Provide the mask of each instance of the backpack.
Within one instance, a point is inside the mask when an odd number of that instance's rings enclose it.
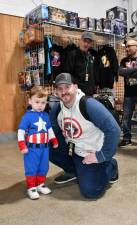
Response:
[[[102,99],[98,98],[99,99],[95,99],[97,100],[104,105],[113,116],[119,125],[120,125],[119,115],[118,113],[113,107],[111,103],[108,99],[104,101]],[[82,115],[86,120],[90,121],[90,119],[86,109],[86,102],[88,98],[89,100],[90,96],[82,96],[79,103],[79,108]],[[59,104],[57,109],[56,116],[57,117],[61,109],[60,104]]]
[[[120,126],[121,125],[120,122],[119,114],[116,109],[115,109],[110,101],[107,97],[99,96],[95,98],[97,99],[95,100],[97,100],[103,104],[113,116],[119,125]]]

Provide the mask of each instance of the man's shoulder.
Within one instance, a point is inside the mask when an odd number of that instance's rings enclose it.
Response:
[[[81,113],[85,119],[90,121],[89,115],[87,111],[87,107],[88,109],[95,101],[96,103],[96,100],[90,96],[82,96],[79,102],[79,108]]]

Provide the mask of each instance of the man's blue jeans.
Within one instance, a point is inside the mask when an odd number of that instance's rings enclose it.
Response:
[[[131,141],[131,121],[133,113],[135,109],[135,105],[137,104],[137,97],[126,97],[124,98],[123,109],[123,122],[122,120],[123,126],[123,140],[130,141]]]
[[[80,190],[84,197],[89,198],[98,198],[102,196],[105,192],[109,180],[116,175],[118,171],[117,162],[115,159],[109,160],[111,161],[96,164],[92,164],[88,165],[82,163],[83,157],[81,157],[75,154],[71,157],[68,155],[68,151],[67,146],[65,142],[60,135],[60,139],[58,136],[58,139],[60,144],[58,149],[50,149],[50,161],[64,170],[65,172],[74,173],[76,174]]]

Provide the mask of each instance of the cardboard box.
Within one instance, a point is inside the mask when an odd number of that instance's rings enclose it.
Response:
[[[77,28],[78,26],[78,13],[73,12],[69,11],[67,11],[66,17],[67,21],[67,25],[71,27]]]
[[[102,19],[96,19],[96,31],[102,32],[103,30],[103,28]]]
[[[34,26],[30,25],[32,26],[28,26],[28,27],[24,32],[24,38],[23,36],[24,40],[24,44],[27,45],[35,44],[39,44],[43,42],[43,38],[44,34],[43,36],[43,30],[38,26],[37,28],[37,25]]]
[[[102,22],[103,32],[111,33],[111,20],[107,19],[103,18],[105,19],[102,19]]]
[[[127,10],[124,8],[116,6],[116,7],[109,9],[106,11],[106,18],[111,20],[112,19],[119,19],[119,20],[124,22],[125,21],[126,23],[127,19]]]
[[[126,33],[127,35],[127,23],[116,19],[112,20],[111,21],[111,29],[112,33],[117,35],[124,36],[125,36]]]
[[[44,21],[47,21],[48,19],[48,6],[45,4],[41,4],[41,5],[32,10],[31,12],[26,15],[25,20],[24,22],[26,26],[36,24],[40,24]]]
[[[96,27],[96,19],[94,18],[90,18],[89,16],[88,21],[88,27],[89,31],[95,31]]]
[[[49,17],[49,21],[55,23],[62,25],[67,25],[67,11],[62,9],[57,8],[49,6],[48,9]]]
[[[84,18],[80,17],[78,19],[78,24],[79,28],[84,29],[88,29],[88,17]]]

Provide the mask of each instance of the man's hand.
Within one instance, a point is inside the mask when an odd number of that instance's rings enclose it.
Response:
[[[28,149],[26,148],[22,150],[21,151],[22,154],[27,154],[28,153]]]
[[[84,159],[82,162],[83,164],[87,164],[98,163],[98,161],[96,157],[95,153],[89,153]]]
[[[58,148],[58,144],[54,144],[56,145],[53,145],[53,148]]]

